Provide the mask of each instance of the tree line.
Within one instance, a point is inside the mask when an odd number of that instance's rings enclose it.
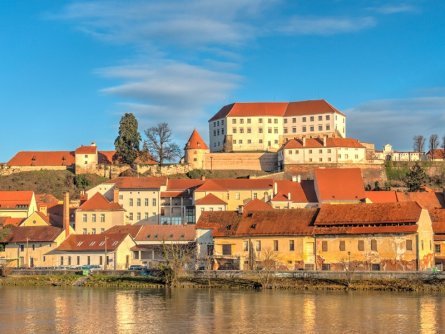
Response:
[[[431,152],[437,149],[441,148],[445,150],[445,134],[442,138],[442,142],[440,144],[440,140],[438,135],[436,134],[431,134],[428,140],[428,143],[427,138],[422,135],[415,135],[413,138],[413,148],[415,152],[417,152],[421,153],[425,152],[425,147],[426,141],[428,145],[429,152],[430,151]]]
[[[120,120],[118,135],[114,143],[116,152],[112,159],[123,164],[133,165],[137,159],[142,163],[152,160],[156,161],[160,167],[166,162],[169,162],[181,157],[181,151],[178,145],[173,142],[171,130],[168,123],[162,122],[145,130],[144,132],[146,139],[143,141],[138,129],[138,122],[135,116],[131,113],[125,113]]]

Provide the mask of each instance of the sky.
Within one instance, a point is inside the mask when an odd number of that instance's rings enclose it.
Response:
[[[177,143],[182,147],[195,127],[208,140],[208,119],[225,104],[247,101],[295,101],[313,99],[325,99],[347,115],[347,136],[375,144],[378,149],[390,142],[398,150],[411,150],[414,134],[445,136],[445,1],[417,1],[277,0],[101,1],[3,0],[0,4],[0,161],[5,163],[19,150],[71,150],[95,141],[101,150],[113,149],[121,116],[128,112],[135,113],[143,139],[143,130],[162,122],[169,123]]]

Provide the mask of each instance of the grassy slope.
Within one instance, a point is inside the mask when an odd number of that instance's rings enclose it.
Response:
[[[75,175],[69,171],[47,171],[43,170],[41,171],[23,172],[5,176],[0,176],[0,190],[31,190],[37,193],[51,193],[59,199],[63,199],[63,193],[69,191],[71,196],[74,198],[78,198],[81,189],[76,186],[75,181]],[[108,179],[95,175],[85,175],[90,185],[86,188],[92,187]]]

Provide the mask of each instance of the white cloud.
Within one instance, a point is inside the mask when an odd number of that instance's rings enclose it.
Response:
[[[368,8],[378,13],[387,15],[403,13],[408,13],[417,12],[418,8],[412,5],[408,4],[400,3],[402,4],[390,4],[378,7],[376,7]]]
[[[346,17],[312,17],[294,16],[284,25],[278,28],[279,31],[289,34],[304,35],[331,35],[355,32],[373,27],[377,24],[376,20],[372,17],[360,17],[356,18]]]
[[[433,133],[437,133],[441,138],[445,133],[445,129],[442,124],[445,124],[445,95],[443,96],[417,97],[413,97],[401,99],[390,99],[370,101],[345,111],[348,117],[348,136],[357,138],[363,141],[367,141],[374,142],[379,149],[385,144],[390,143],[397,149],[402,150],[408,150],[412,148],[412,139],[414,135],[422,134],[426,137]]]

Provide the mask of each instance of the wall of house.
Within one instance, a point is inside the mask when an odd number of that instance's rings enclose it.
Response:
[[[418,223],[419,261],[419,270],[426,270],[430,268],[434,267],[434,233],[432,228],[432,224],[430,216],[428,210],[422,208],[422,211]]]
[[[56,264],[53,256],[47,254],[58,246],[56,242],[25,242],[23,243],[11,243],[6,245],[5,250],[5,257],[12,261],[8,263],[8,266],[13,267],[28,267],[32,265],[35,267],[55,266]],[[23,252],[20,248],[20,245],[23,245]]]
[[[226,211],[226,208],[227,206],[223,204],[218,205],[214,204],[216,205],[197,205],[195,206],[196,210],[196,221],[198,221],[200,216],[202,212],[207,211]]]
[[[46,226],[50,225],[36,212],[33,213],[27,218],[22,222],[20,226]]]
[[[159,189],[134,189],[136,190],[119,189],[119,204],[121,204],[125,210],[124,222],[125,224],[148,223],[157,224],[160,220],[160,213],[161,201]],[[149,202],[146,205],[146,200]],[[133,204],[131,206],[131,199]]]
[[[208,149],[185,149],[185,163],[189,164],[192,169],[204,169],[205,165],[204,160],[205,162],[205,156],[210,153]]]
[[[210,153],[205,155],[204,169],[211,170],[246,170],[269,171],[274,171],[277,167],[277,153],[268,152],[260,153],[247,153]]]
[[[272,188],[268,189],[241,190],[217,191],[194,191],[194,200],[195,202],[210,193],[214,195],[227,203],[227,207],[226,210],[231,211],[237,210],[241,206],[243,206],[249,201],[256,198],[264,201],[267,193],[267,199],[270,199],[272,197],[273,189]]]
[[[124,211],[90,211],[76,210],[75,219],[75,232],[78,234],[95,234],[101,233],[106,230],[114,226],[124,224]],[[104,222],[101,221],[101,215],[104,215]],[[95,215],[95,222],[93,222],[93,215]]]
[[[310,115],[292,116],[284,117],[284,138],[300,138],[304,136],[307,137],[313,137],[327,135],[332,137],[335,133],[335,128],[336,122],[334,113],[323,113],[325,114]],[[343,138],[345,135],[343,132]],[[338,119],[337,122],[338,125]]]
[[[114,270],[114,262],[115,256],[114,252],[108,252],[106,253],[101,251],[99,252],[90,252],[92,251],[84,252],[79,252],[74,251],[70,252],[59,252],[53,255],[56,266],[74,266],[95,265],[101,265],[102,268],[104,268],[105,260],[105,256],[108,256],[109,262],[107,269]],[[117,266],[116,269],[127,269],[122,266]]]

